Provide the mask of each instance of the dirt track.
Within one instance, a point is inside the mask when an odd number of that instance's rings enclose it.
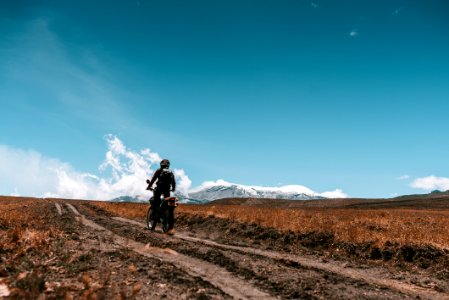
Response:
[[[187,273],[193,276],[198,276],[209,282],[213,285],[220,289],[226,294],[237,299],[274,299],[268,295],[258,290],[246,282],[234,277],[224,269],[192,257],[180,254],[168,248],[164,248],[152,247],[147,244],[140,243],[133,240],[129,240],[108,230],[92,221],[87,219],[79,213],[73,205],[67,203],[66,205],[70,208],[81,222],[86,225],[109,236],[115,244],[128,248],[146,257],[157,258],[165,262],[170,263],[180,268]]]
[[[372,268],[365,266],[361,268],[353,267],[344,262],[326,261],[312,256],[306,257],[252,248],[220,244],[210,240],[193,237],[181,232],[172,237],[157,233],[151,233],[144,228],[144,224],[133,220],[107,216],[95,207],[87,205],[78,205],[78,210],[93,222],[82,221],[100,234],[113,237],[113,243],[127,247],[142,255],[158,258],[193,276],[198,276],[231,298],[242,299],[297,298],[306,299],[321,298],[346,299],[350,298],[367,299],[403,299],[420,297],[424,299],[449,299],[448,294],[436,291],[431,288],[425,288],[399,280],[393,279],[394,275],[389,271],[379,268]],[[106,231],[95,224],[105,227]]]
[[[206,232],[179,231],[173,236],[146,230],[142,219],[133,220],[117,217],[86,201],[42,200],[33,204],[33,212],[43,215],[45,228],[58,228],[62,236],[49,243],[45,249],[19,256],[15,253],[10,259],[4,258],[0,270],[0,287],[5,298],[20,299],[34,299],[44,296],[49,299],[61,298],[76,299],[281,299],[449,299],[447,284],[422,274],[395,270],[389,268],[347,260],[334,260],[313,254],[290,253],[277,248],[268,249],[237,238],[232,241],[212,238],[220,228],[205,228]]]

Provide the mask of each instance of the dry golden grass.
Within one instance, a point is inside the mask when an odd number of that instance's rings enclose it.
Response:
[[[361,242],[374,242],[379,245],[383,245],[387,241],[403,244],[428,244],[443,248],[449,248],[449,211],[432,211],[395,209],[379,210],[335,209],[318,209],[314,210],[290,209],[276,209],[236,206],[185,206],[180,210],[185,213],[204,216],[211,215],[222,218],[227,218],[247,223],[252,223],[267,227],[272,227],[284,231],[290,230],[298,233],[321,232],[330,232],[334,234],[337,240],[360,243]]]
[[[12,197],[11,199],[2,199],[0,203],[0,244],[4,251],[13,251],[15,256],[19,256],[33,249],[35,250],[45,248],[49,243],[51,238],[61,233],[57,228],[49,227],[45,220],[45,216],[49,216],[48,207],[41,205],[34,199],[25,199],[18,201]]]
[[[383,210],[367,209],[300,209],[274,208],[247,206],[219,205],[179,205],[177,213],[206,217],[211,215],[220,218],[234,220],[239,222],[256,224],[265,227],[275,228],[282,231],[291,231],[299,233],[322,232],[328,232],[333,233],[338,241],[359,243],[372,242],[379,246],[384,245],[387,241],[401,244],[431,245],[445,249],[449,249],[449,210],[428,210],[396,209],[392,208]],[[96,205],[116,215],[131,218],[144,218],[149,205],[143,204],[92,202]]]
[[[132,203],[116,203],[96,201],[89,202],[115,215],[120,216],[127,218],[145,218],[149,205],[150,204]]]
[[[111,280],[112,269],[108,265],[110,257],[105,254],[97,258],[90,247],[97,244],[87,239],[82,239],[79,230],[81,223],[74,222],[73,215],[57,215],[56,208],[54,202],[59,200],[49,200],[0,196],[0,274],[3,290],[12,299],[133,299],[142,288],[138,281],[132,286],[128,286],[134,276],[131,271],[125,273],[127,277],[121,276],[119,280],[110,287],[106,288]],[[110,297],[105,297],[105,288],[109,293]]]

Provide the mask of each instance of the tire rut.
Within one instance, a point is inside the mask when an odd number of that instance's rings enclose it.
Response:
[[[182,233],[177,233],[172,238],[201,244],[215,248],[234,251],[240,253],[254,255],[269,258],[282,263],[298,264],[304,267],[323,271],[335,274],[358,281],[362,281],[368,284],[396,291],[407,295],[424,299],[430,299],[445,300],[449,299],[449,295],[392,279],[382,278],[383,274],[369,270],[362,270],[336,264],[326,263],[314,259],[283,253],[246,247],[221,244],[213,241],[189,236]],[[116,221],[129,223],[141,227],[145,227],[145,224],[134,220],[118,217],[111,217]]]
[[[102,233],[110,238],[117,244],[121,246],[126,247],[143,256],[160,259],[162,261],[170,263],[181,269],[192,276],[197,276],[208,282],[218,288],[226,294],[236,299],[278,299],[258,289],[246,282],[237,278],[225,269],[199,259],[188,256],[167,248],[152,247],[148,245],[124,237],[116,234],[82,215],[72,204],[65,203],[68,208],[73,212],[78,220],[83,224]]]
[[[60,205],[61,204],[59,204],[55,202],[56,203],[54,203],[56,208],[59,215],[62,216],[62,209]]]

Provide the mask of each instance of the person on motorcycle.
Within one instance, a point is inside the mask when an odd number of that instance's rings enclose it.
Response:
[[[147,189],[153,192],[154,199],[153,205],[156,209],[153,210],[153,214],[152,218],[155,220],[158,220],[159,213],[159,209],[161,202],[161,195],[165,198],[170,197],[170,191],[175,192],[176,188],[176,184],[175,177],[172,171],[169,169],[170,165],[170,161],[167,159],[163,159],[160,163],[160,169],[156,170],[149,184]],[[156,181],[156,186],[153,190],[152,186]],[[150,229],[154,230],[156,224]]]

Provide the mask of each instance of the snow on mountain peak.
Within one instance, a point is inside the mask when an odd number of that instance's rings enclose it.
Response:
[[[203,200],[212,200],[229,197],[245,197],[268,198],[275,198],[288,199],[303,200],[317,198],[344,198],[348,196],[339,189],[330,192],[318,193],[302,185],[289,185],[277,187],[250,186],[227,182],[226,180],[221,179],[216,181],[209,181],[205,182],[198,187],[189,191],[189,197],[194,199]]]

